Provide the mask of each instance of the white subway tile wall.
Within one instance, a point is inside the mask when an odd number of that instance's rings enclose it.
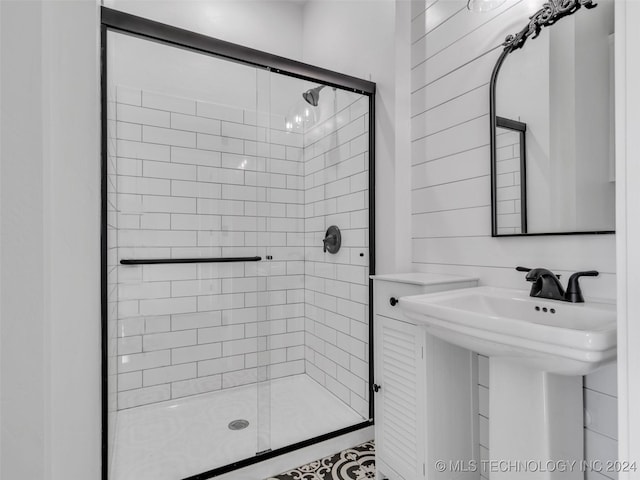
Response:
[[[584,296],[615,299],[615,236],[574,236],[503,239],[491,238],[490,154],[489,145],[489,81],[492,70],[501,52],[500,45],[506,36],[525,25],[533,7],[525,0],[510,0],[491,12],[473,14],[466,9],[466,0],[422,0],[412,3],[411,37],[412,195],[412,258],[415,271],[478,276],[486,285],[527,289],[522,275],[514,270],[515,265],[534,265],[547,267],[565,276],[575,271],[595,268],[601,272],[597,282],[583,283]],[[584,378],[586,460],[615,460],[617,444],[616,405],[616,368],[612,365]],[[479,357],[479,393],[480,405],[479,426],[481,459],[489,457],[488,418],[488,401],[490,394],[487,358]],[[599,472],[589,472],[587,478],[594,480],[608,478]],[[514,186],[517,180],[509,173]]]
[[[336,112],[304,134],[304,137],[305,229],[305,352],[306,372],[365,418],[369,418],[368,365],[369,316],[368,311],[369,258],[368,243],[368,99],[336,91]],[[323,239],[328,226],[338,225],[342,238],[342,248],[335,254],[323,252]]]
[[[109,180],[109,292],[112,341],[110,371],[118,374],[109,380],[117,393],[118,410],[255,382],[259,366],[268,366],[268,378],[304,373],[304,171],[301,134],[276,130],[284,127],[284,119],[235,108],[119,86],[116,90],[110,121]],[[265,256],[267,252],[274,257],[272,262],[151,265],[118,265],[122,258]]]
[[[306,373],[368,419],[368,102],[354,93],[336,92],[337,112],[305,134],[285,131],[285,118],[119,86],[113,99],[108,169],[109,197],[109,227],[110,371],[118,374],[110,379],[118,410],[253,383],[265,373],[269,379]],[[174,264],[166,265],[119,265],[120,259],[240,256],[274,256],[270,262]],[[334,223],[342,229],[342,248],[336,256],[321,251],[325,229]]]

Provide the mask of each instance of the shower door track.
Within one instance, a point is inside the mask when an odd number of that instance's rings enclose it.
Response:
[[[351,91],[367,96],[369,105],[368,144],[369,159],[368,166],[369,276],[375,274],[375,106],[376,84],[366,80],[225,41],[105,7],[101,7],[101,145],[102,172],[101,231],[102,365],[102,480],[108,480],[108,344],[107,321],[108,317],[107,260],[107,31],[126,34],[260,68],[279,74],[322,83],[343,90]],[[374,382],[373,345],[374,328],[373,323],[373,282],[369,280],[368,290],[369,310],[368,319],[369,347],[369,419],[342,429],[311,438],[188,477],[182,480],[204,480],[343,435],[374,425],[374,398],[372,386]],[[185,263],[208,262],[261,261],[260,257],[182,259],[122,259],[120,264]]]
[[[273,72],[308,80],[321,82],[333,87],[352,91],[372,97],[376,91],[376,83],[290,59],[222,40],[105,7],[101,7],[101,21],[102,27],[112,30],[183,48],[256,67],[267,69]]]

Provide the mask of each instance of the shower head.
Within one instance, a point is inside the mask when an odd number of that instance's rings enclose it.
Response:
[[[313,106],[318,106],[319,97],[319,93],[321,89],[323,89],[326,85],[323,85],[310,89],[303,93],[302,96],[306,102]]]

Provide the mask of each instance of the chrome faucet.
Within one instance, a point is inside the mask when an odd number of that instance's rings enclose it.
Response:
[[[537,268],[533,269],[519,266],[515,270],[523,272],[527,272],[526,280],[532,283],[530,296],[534,297],[558,300],[574,303],[583,303],[584,301],[578,279],[583,276],[598,276],[600,273],[594,270],[590,271],[583,271],[572,274],[568,282],[566,292],[559,280],[560,276],[553,274],[550,270],[542,268]]]

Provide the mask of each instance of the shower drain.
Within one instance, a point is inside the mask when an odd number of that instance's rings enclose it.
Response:
[[[237,419],[232,421],[228,424],[228,428],[231,430],[241,430],[249,426],[249,421],[248,421],[244,419]]]

